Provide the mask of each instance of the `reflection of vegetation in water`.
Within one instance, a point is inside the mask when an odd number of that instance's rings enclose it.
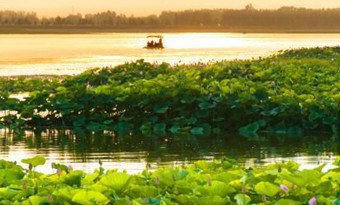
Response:
[[[184,204],[212,204],[216,205],[233,204],[243,205],[252,204],[340,204],[338,193],[340,189],[339,182],[339,158],[334,162],[335,168],[326,172],[321,172],[325,165],[311,170],[299,170],[299,164],[292,162],[282,162],[262,167],[253,167],[245,168],[241,166],[234,160],[229,159],[215,160],[211,162],[203,161],[197,161],[192,165],[173,168],[159,168],[152,172],[146,170],[136,175],[131,175],[113,170],[107,170],[100,164],[100,168],[91,173],[75,170],[71,167],[58,164],[53,164],[56,173],[51,175],[35,172],[33,168],[45,164],[45,160],[42,156],[22,160],[24,164],[29,164],[29,170],[25,170],[20,166],[12,162],[0,161],[1,182],[0,187],[0,204],[80,204],[84,205],[101,204]]]
[[[9,115],[3,118],[0,123],[13,127],[28,126],[48,126],[80,127],[95,131],[108,130],[123,131],[127,132],[138,129],[145,133],[151,132],[160,134],[168,132],[175,134],[188,133],[199,135],[214,133],[216,134],[224,130],[239,130],[242,135],[253,135],[257,132],[263,130],[273,133],[283,133],[291,135],[299,135],[304,130],[322,130],[331,131],[336,134],[340,126],[338,101],[339,89],[336,83],[340,80],[340,76],[336,69],[340,66],[339,47],[332,48],[321,48],[287,51],[280,55],[258,60],[234,61],[226,61],[210,64],[200,64],[171,66],[165,63],[159,65],[146,63],[142,60],[113,68],[95,69],[73,77],[69,77],[53,86],[40,91],[33,89],[29,98],[20,102],[0,93],[0,110],[16,111],[19,115]]]
[[[96,133],[92,133],[88,131],[76,132],[69,130],[45,130],[25,131],[17,132],[9,131],[5,134],[3,129],[0,139],[0,149],[3,156],[9,155],[12,150],[8,146],[15,148],[17,146],[30,151],[45,156],[58,156],[74,162],[92,162],[100,160],[108,162],[139,161],[168,163],[184,161],[189,162],[202,159],[220,158],[226,156],[237,159],[241,162],[270,158],[283,157],[306,156],[327,156],[336,155],[340,153],[338,138],[325,135],[325,134],[294,137],[278,135],[264,135],[246,138],[238,135],[225,133],[220,135],[206,136],[192,136],[188,135],[178,136],[167,135],[165,136],[153,135],[146,136],[139,133],[125,134],[119,134],[112,132]]]

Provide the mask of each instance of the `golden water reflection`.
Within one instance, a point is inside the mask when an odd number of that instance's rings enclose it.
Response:
[[[49,74],[61,75],[66,74],[77,74],[89,68],[109,66],[113,66],[127,62],[134,61],[142,58],[150,62],[167,62],[172,64],[181,63],[191,63],[199,61],[204,62],[234,59],[243,59],[270,55],[275,53],[280,50],[305,47],[328,46],[334,46],[339,45],[340,39],[340,34],[249,34],[227,33],[168,33],[164,34],[164,43],[166,48],[163,50],[152,50],[143,48],[146,44],[146,37],[150,33],[108,33],[104,34],[62,34],[34,35],[30,34],[10,35],[1,35],[0,42],[0,76],[17,75],[26,75]]]

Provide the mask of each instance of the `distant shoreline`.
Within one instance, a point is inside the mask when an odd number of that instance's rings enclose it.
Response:
[[[303,29],[281,28],[229,28],[207,27],[202,28],[198,27],[147,27],[149,26],[141,27],[122,27],[118,28],[100,27],[73,27],[69,26],[51,27],[45,27],[39,26],[35,27],[31,26],[2,26],[0,29],[0,34],[80,34],[103,33],[187,33],[191,32],[198,33],[205,33],[209,32],[216,33],[275,33],[340,33],[340,28],[324,29]]]

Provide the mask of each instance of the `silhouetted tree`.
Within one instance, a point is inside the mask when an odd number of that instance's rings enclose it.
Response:
[[[61,26],[65,25],[76,26],[116,27],[139,26],[153,26],[168,27],[168,26],[181,28],[190,27],[215,27],[238,28],[265,28],[269,29],[273,28],[288,29],[329,29],[340,28],[340,8],[330,9],[311,9],[291,7],[282,7],[276,10],[262,9],[255,9],[251,3],[243,9],[215,9],[187,10],[174,12],[172,11],[163,11],[159,16],[153,15],[142,17],[128,16],[109,11],[83,15],[79,14],[74,14],[63,17],[58,16],[51,18],[38,18],[36,14],[32,12],[28,12],[0,11],[0,25],[38,25]]]

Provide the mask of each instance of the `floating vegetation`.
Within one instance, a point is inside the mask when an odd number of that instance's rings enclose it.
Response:
[[[0,93],[17,93],[28,92],[44,90],[53,90],[60,82],[66,76],[14,76],[12,77],[0,77]]]
[[[21,162],[28,164],[29,169],[25,169],[14,162],[0,161],[0,204],[29,204],[33,205],[50,204],[79,204],[84,205],[107,204],[162,204],[167,205],[186,204],[213,205],[235,204],[239,205],[256,204],[275,204],[279,205],[296,204],[339,204],[340,178],[339,159],[334,162],[335,168],[322,173],[325,164],[315,169],[299,170],[299,164],[292,162],[282,162],[262,167],[252,167],[246,168],[239,166],[237,162],[231,159],[215,160],[211,162],[205,161],[198,161],[191,165],[174,168],[159,168],[152,172],[145,170],[140,174],[132,175],[114,170],[105,170],[100,162],[94,173],[86,173],[61,164],[53,164],[52,167],[56,170],[54,174],[46,174],[35,172],[34,168],[45,163],[45,159],[41,157],[28,158]]]
[[[111,68],[93,69],[76,76],[69,77],[53,85],[53,89],[47,87],[40,90],[32,88],[30,95],[23,101],[10,98],[8,92],[0,93],[0,110],[16,113],[1,117],[1,124],[14,127],[21,126],[50,126],[85,127],[90,130],[97,131],[105,130],[130,131],[134,129],[139,129],[144,132],[171,133],[189,133],[197,135],[213,133],[218,133],[224,130],[237,130],[244,135],[252,135],[260,131],[266,131],[274,133],[299,134],[305,130],[323,130],[338,133],[340,129],[340,47],[318,48],[285,51],[278,55],[263,59],[226,61],[208,64],[199,63],[188,65],[151,64],[141,60]]]

